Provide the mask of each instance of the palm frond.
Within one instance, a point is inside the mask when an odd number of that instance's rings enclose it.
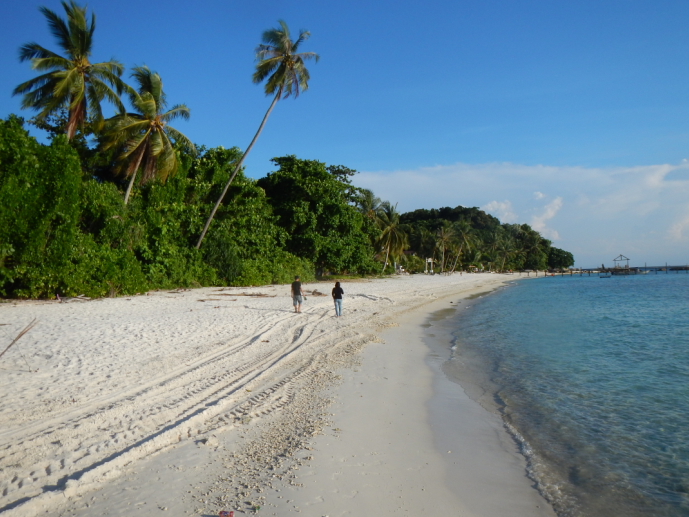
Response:
[[[258,63],[256,67],[256,70],[253,75],[253,83],[259,84],[278,69],[282,63],[281,57],[272,57],[272,58],[263,60]]]
[[[90,65],[89,69],[89,73],[93,75],[98,75],[104,78],[111,82],[114,86],[118,81],[121,82],[120,77],[124,70],[124,65],[115,59],[111,59],[110,61],[93,64]]]
[[[29,92],[24,94],[21,103],[22,109],[34,109],[38,111],[42,110],[45,105],[50,101],[54,86],[52,82],[47,82],[46,84],[40,87],[36,88]],[[67,99],[63,99],[62,105],[66,104]]]
[[[46,19],[51,33],[57,40],[60,47],[69,55],[73,58],[71,39],[68,28],[64,21],[54,12],[46,7],[42,6],[39,9]],[[66,11],[68,9],[65,3],[61,2]]]
[[[302,60],[306,60],[315,59],[316,62],[318,62],[320,58],[320,56],[314,52],[303,52],[305,53],[293,54],[295,58],[295,59]]]
[[[92,43],[92,34],[95,27],[95,16],[92,16],[92,26],[89,27],[86,17],[86,7],[81,8],[72,0],[71,0],[68,6],[65,1],[61,2],[66,12],[71,44],[74,50],[74,57],[87,58],[90,54]]]
[[[183,134],[179,131],[175,129],[170,126],[166,126],[165,130],[169,136],[178,144],[180,144],[186,147],[190,150],[195,154],[196,153],[196,149],[193,143]]]
[[[31,60],[38,58],[46,58],[57,57],[62,58],[58,54],[46,49],[40,45],[34,42],[32,42],[21,46],[19,50],[19,58],[20,62]]]
[[[93,129],[97,132],[101,131],[103,124],[103,116],[100,102],[101,102],[104,96],[103,88],[108,88],[103,83],[90,81],[86,89],[86,96],[88,100],[87,106],[90,119],[94,125]]]
[[[31,79],[19,85],[13,90],[12,95],[17,95],[24,94],[32,90],[32,89],[41,88],[45,85],[50,83],[54,81],[54,73],[50,72],[37,77]]]
[[[97,95],[95,98],[99,104],[104,98],[113,104],[118,110],[123,111],[124,107],[118,94],[114,91],[106,84],[98,78],[92,76],[90,79],[89,84]]]
[[[54,97],[64,97],[68,95],[72,97],[72,103],[75,102],[74,98],[83,95],[85,87],[84,82],[84,77],[80,74],[78,70],[73,68],[73,69],[63,71],[54,73],[59,80],[55,85],[53,93]]]
[[[148,140],[147,135],[140,135],[140,139],[136,142],[129,152],[126,153],[120,158],[123,162],[124,167],[121,167],[121,171],[124,171],[125,177],[129,177],[136,172],[136,170],[146,152]],[[126,162],[125,158],[131,158]]]
[[[180,118],[187,120],[190,118],[190,110],[185,104],[179,104],[174,106],[170,110],[165,113],[160,115],[160,120],[167,122]]]
[[[156,156],[162,152],[163,148],[163,140],[161,131],[156,130],[151,132],[150,143],[151,153]]]
[[[65,70],[70,68],[72,64],[70,61],[60,56],[37,58],[32,59],[31,64],[31,68],[38,71],[57,70]]]
[[[283,20],[278,20],[278,24],[280,25],[280,28],[275,28],[269,29],[263,32],[262,36],[262,40],[264,44],[269,45],[275,47],[281,47],[285,45],[285,41],[289,41],[289,30],[286,24]]]
[[[153,97],[150,93],[146,92],[142,95],[141,95],[135,104],[132,106],[139,111],[142,115],[150,120],[154,119],[158,113],[158,107]]]
[[[310,37],[310,32],[304,29],[300,29],[300,34],[298,38],[292,45],[292,52],[296,52],[300,44],[305,41]]]
[[[158,165],[157,175],[160,180],[164,182],[169,176],[173,175],[177,172],[178,164],[176,153],[171,143],[167,137],[163,135],[163,150],[158,158],[157,167]]]
[[[138,153],[145,151],[148,143],[148,139],[150,135],[149,131],[144,131],[133,136],[125,142],[124,146],[125,146],[124,152],[118,157],[118,161],[124,162],[128,163],[127,174],[128,177],[130,172],[136,172],[131,169],[131,165],[130,161],[136,162],[138,157]]]
[[[134,67],[131,77],[135,80],[139,87],[138,90],[140,94],[148,93],[153,96],[157,105],[162,109],[166,103],[165,95],[162,89],[163,87],[161,77],[155,72],[153,72],[145,65]]]

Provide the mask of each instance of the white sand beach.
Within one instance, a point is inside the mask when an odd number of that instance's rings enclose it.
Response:
[[[342,282],[345,293],[343,317],[335,319],[329,283],[304,284],[307,295],[302,314],[293,314],[288,286],[160,291],[124,298],[92,300],[0,302],[0,352],[35,317],[39,323],[0,359],[0,513],[13,517],[73,515],[218,515],[219,510],[249,512],[255,507],[260,515],[366,516],[409,515],[514,516],[555,515],[526,477],[525,462],[497,416],[468,398],[460,386],[443,377],[440,358],[424,343],[423,326],[431,313],[474,293],[485,292],[520,277],[492,274],[405,277]]]

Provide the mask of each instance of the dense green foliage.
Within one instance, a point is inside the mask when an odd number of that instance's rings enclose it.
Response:
[[[50,145],[40,144],[24,130],[21,119],[11,117],[0,126],[0,294],[13,297],[96,296],[130,294],[156,288],[214,285],[254,285],[289,282],[298,273],[306,282],[318,274],[394,273],[393,259],[411,271],[423,271],[425,257],[435,257],[435,270],[451,271],[472,266],[498,270],[566,267],[573,264],[572,254],[554,247],[527,225],[505,225],[476,208],[447,208],[396,215],[394,206],[352,186],[349,179],[356,171],[290,156],[273,159],[279,169],[256,181],[239,173],[218,210],[201,251],[192,246],[203,223],[241,155],[240,149],[200,148],[197,156],[178,148],[179,173],[165,182],[158,180],[134,189],[128,206],[122,200],[123,185],[95,177],[88,171],[89,155],[77,139],[70,143],[62,133],[54,136]]]
[[[462,268],[474,267],[486,270],[510,270],[564,268],[574,265],[574,259],[571,253],[552,247],[551,242],[544,238],[527,224],[501,224],[499,220],[475,207],[469,208],[459,206],[454,208],[447,207],[429,210],[422,209],[403,214],[400,219],[408,227],[410,235],[410,249],[420,256],[434,259],[435,268],[441,271],[452,271],[458,266]],[[405,264],[409,270],[417,270],[425,265],[406,260]]]
[[[256,182],[266,193],[278,219],[278,223],[287,233],[286,249],[296,255],[307,259],[314,263],[319,272],[328,271],[360,273],[376,271],[377,267],[373,261],[373,251],[367,231],[372,231],[370,225],[365,224],[364,217],[350,203],[353,199],[354,190],[351,186],[339,180],[337,176],[328,171],[324,163],[313,160],[300,160],[293,156],[272,159],[280,168]]]
[[[181,172],[164,183],[157,181],[134,190],[130,205],[124,206],[118,186],[82,174],[78,155],[60,134],[49,147],[38,143],[22,128],[20,119],[11,118],[0,125],[0,237],[0,287],[3,295],[17,297],[49,297],[81,294],[99,296],[140,292],[153,288],[210,285],[247,285],[289,281],[296,273],[306,280],[314,278],[313,264],[284,250],[287,234],[277,224],[265,194],[254,182],[239,174],[210,232],[208,246],[200,252],[191,245],[213,200],[228,177],[228,169],[241,153],[236,149],[206,149],[197,159],[183,154]]]

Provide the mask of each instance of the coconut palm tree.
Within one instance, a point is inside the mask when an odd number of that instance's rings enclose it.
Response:
[[[435,248],[435,237],[431,231],[423,227],[417,227],[416,231],[412,235],[413,243],[415,247],[414,249],[425,259],[434,254]]]
[[[40,122],[63,107],[68,109],[68,118],[65,129],[68,139],[72,139],[78,126],[83,129],[87,114],[96,130],[100,129],[103,121],[101,102],[106,99],[121,109],[122,105],[119,98],[124,86],[120,78],[124,66],[116,60],[93,64],[89,62],[92,48],[95,25],[95,16],[93,12],[89,22],[86,15],[86,7],[79,7],[73,0],[68,3],[64,1],[61,2],[66,14],[66,21],[59,17],[56,13],[45,7],[38,8],[47,20],[50,30],[66,57],[60,55],[44,48],[36,43],[27,43],[20,48],[19,55],[20,61],[30,61],[33,69],[44,73],[17,86],[13,91],[13,95],[23,95],[21,103],[22,109],[33,109],[39,112],[36,118]]]
[[[481,263],[481,262],[484,257],[484,255],[479,249],[475,248],[474,253],[471,257],[468,263],[477,267],[482,264]]]
[[[379,226],[381,233],[377,248],[386,252],[383,269],[383,273],[387,265],[388,259],[391,255],[394,258],[398,257],[408,245],[407,233],[407,229],[406,225],[400,223],[400,215],[396,208],[397,204],[393,205],[387,201],[382,204],[378,214]]]
[[[533,269],[538,269],[538,260],[544,253],[544,248],[546,243],[539,233],[529,228],[524,231],[521,240],[521,251],[523,252],[525,260],[525,267]]]
[[[375,222],[377,219],[377,214],[383,203],[380,198],[376,197],[372,191],[367,189],[359,189],[356,201],[357,208],[361,214]]]
[[[183,145],[195,152],[194,146],[185,135],[167,124],[178,118],[188,119],[190,115],[189,109],[183,104],[174,105],[170,110],[165,111],[167,103],[160,76],[145,66],[134,67],[131,76],[138,85],[138,91],[126,85],[127,92],[135,112],[129,113],[123,112],[107,121],[102,139],[103,150],[118,148],[122,151],[116,163],[115,172],[130,178],[123,204],[127,204],[137,172],[141,166],[142,173],[140,179],[142,184],[157,178],[165,181],[169,175],[174,175],[178,167],[177,154],[173,147],[173,141]]]
[[[453,223],[453,229],[456,241],[459,247],[451,272],[454,272],[459,258],[463,250],[463,249],[470,250],[475,241],[474,230],[468,221],[463,219]]]
[[[450,245],[452,241],[455,236],[450,222],[444,221],[442,226],[436,231],[436,236],[437,242],[436,246],[441,249],[441,273],[444,272],[445,260],[445,254],[446,250]]]
[[[513,257],[515,250],[515,244],[512,238],[507,238],[501,240],[498,244],[496,252],[502,257],[502,261],[500,271],[501,273],[504,269],[504,266],[507,259]]]
[[[265,31],[262,36],[263,43],[258,46],[255,51],[258,62],[253,77],[253,82],[259,84],[267,79],[264,89],[267,96],[273,95],[272,102],[251,142],[236,165],[209,217],[195,247],[199,248],[211,222],[228,189],[242,165],[245,158],[248,154],[256,141],[277,101],[290,96],[297,98],[299,93],[308,90],[309,73],[303,61],[311,59],[318,61],[319,57],[316,53],[310,52],[297,53],[299,46],[310,37],[310,32],[302,29],[297,39],[292,42],[287,24],[283,21],[278,20],[279,27]]]

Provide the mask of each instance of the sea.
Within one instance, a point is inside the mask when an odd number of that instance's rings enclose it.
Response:
[[[447,370],[464,386],[467,393],[489,409],[500,414],[508,430],[527,459],[527,474],[560,517],[584,517],[689,516],[689,273],[651,273],[646,275],[610,277],[567,275],[517,281],[462,303],[449,321],[453,335]]]

